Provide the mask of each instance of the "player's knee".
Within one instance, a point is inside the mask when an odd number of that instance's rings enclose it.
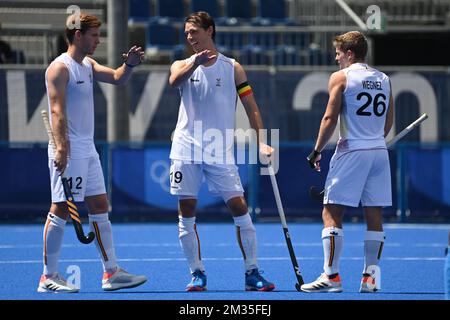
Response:
[[[196,199],[180,199],[179,202],[179,210],[180,216],[185,217],[194,217],[195,215],[195,213],[197,201]]]
[[[246,203],[245,198],[240,194],[229,197],[228,198],[225,202],[226,202],[228,207],[234,216],[237,216],[245,214],[248,212],[248,207]]]
[[[328,204],[323,207],[322,216],[323,222],[325,227],[329,227],[333,226],[335,227],[342,228],[342,220],[343,210],[342,206],[336,205],[332,205]]]
[[[98,214],[105,213],[109,211],[109,204],[106,195],[100,195],[98,196],[86,197],[85,200],[87,206],[90,214]]]
[[[101,203],[93,205],[89,208],[89,213],[92,214],[98,214],[107,213],[109,210],[107,201],[106,203]]]

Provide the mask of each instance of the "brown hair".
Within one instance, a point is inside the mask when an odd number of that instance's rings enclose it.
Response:
[[[102,23],[96,16],[89,15],[85,13],[78,14],[74,14],[68,17],[66,22],[65,31],[65,35],[67,40],[69,44],[73,43],[74,35],[76,30],[80,30],[82,34],[85,34],[88,30],[92,28],[96,28],[100,27]]]
[[[203,11],[198,11],[200,12],[195,12],[189,15],[185,20],[185,24],[188,23],[192,23],[206,30],[207,30],[211,25],[213,29],[212,36],[213,41],[215,38],[216,29],[215,27],[215,23],[213,19],[208,13]]]
[[[348,50],[352,51],[355,55],[355,58],[359,60],[364,60],[366,56],[368,49],[368,45],[367,40],[361,32],[357,31],[351,31],[344,34],[336,36],[333,40],[333,45],[340,50],[344,52]]]

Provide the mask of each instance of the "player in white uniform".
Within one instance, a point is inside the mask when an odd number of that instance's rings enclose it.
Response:
[[[393,124],[394,108],[390,80],[385,74],[369,66],[364,62],[367,51],[367,41],[363,34],[355,30],[336,37],[333,43],[336,49],[336,58],[341,70],[332,74],[329,81],[329,98],[326,110],[322,120],[315,148],[307,158],[312,168],[320,172],[320,153],[329,141],[340,117],[340,136],[335,153],[330,162],[330,167],[325,186],[324,207],[322,214],[324,225],[322,236],[324,255],[324,273],[314,282],[302,285],[301,289],[306,292],[342,292],[342,286],[339,274],[339,259],[343,244],[342,218],[345,206],[358,207],[361,201],[367,225],[364,244],[365,260],[360,292],[373,292],[379,289],[380,274],[379,261],[385,237],[382,225],[382,207],[392,205],[390,168],[385,139]]]
[[[202,138],[204,131],[214,129],[225,137],[227,130],[235,130],[235,112],[238,94],[242,102],[249,118],[252,128],[259,132],[263,127],[262,119],[244,70],[239,63],[218,53],[214,43],[215,27],[213,19],[205,12],[196,12],[186,18],[184,28],[187,40],[195,52],[189,59],[174,62],[171,67],[170,84],[180,89],[181,99],[178,121],[174,134],[170,156],[172,163],[170,172],[171,184],[171,194],[179,196],[179,235],[180,243],[188,261],[193,280],[186,287],[187,291],[206,291],[206,281],[205,268],[201,260],[199,239],[195,222],[196,218],[195,214],[198,192],[203,179],[205,178],[211,191],[221,195],[232,215],[237,229],[238,241],[244,258],[245,268],[245,290],[269,291],[274,289],[274,285],[263,278],[258,270],[256,232],[249,213],[236,165],[234,164],[233,143],[224,144],[224,148],[208,148]],[[273,150],[258,137],[260,153],[270,156]]]
[[[56,144],[56,153],[50,145],[48,149],[52,202],[44,228],[43,239],[43,252],[44,268],[38,288],[38,292],[78,292],[79,288],[69,284],[58,274],[58,261],[68,212],[60,176],[63,172],[68,179],[75,201],[79,202],[84,201],[87,205],[91,230],[95,232],[95,241],[102,260],[104,272],[101,286],[106,291],[138,286],[147,280],[145,276],[134,276],[118,266],[114,250],[111,224],[108,215],[108,203],[102,170],[94,142],[94,115],[93,80],[119,85],[126,83],[130,77],[133,67],[139,64],[144,55],[140,47],[133,47],[124,55],[125,63],[115,70],[101,65],[86,55],[92,55],[99,43],[101,21],[96,17],[82,13],[68,17],[66,25],[66,35],[68,43],[68,50],[54,60],[46,70],[46,83],[49,106],[50,121]]]

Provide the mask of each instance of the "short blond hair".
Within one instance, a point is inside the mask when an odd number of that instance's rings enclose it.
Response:
[[[355,55],[355,58],[359,60],[364,60],[367,54],[368,49],[368,45],[366,37],[362,33],[358,31],[351,31],[344,34],[336,36],[333,40],[333,45],[338,49],[344,52],[348,50],[352,51]]]
[[[92,28],[96,28],[100,27],[102,23],[98,17],[84,13],[77,14],[73,14],[67,18],[65,29],[65,35],[67,40],[69,44],[73,43],[74,35],[76,30],[80,30],[82,34],[85,34],[88,30]],[[78,28],[77,27],[77,19],[79,19]],[[72,25],[74,27],[68,27]]]

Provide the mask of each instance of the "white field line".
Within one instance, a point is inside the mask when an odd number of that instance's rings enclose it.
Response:
[[[185,258],[129,258],[125,259],[118,259],[118,262],[170,262],[185,261]],[[383,257],[382,261],[443,261],[446,259],[443,257]],[[0,260],[0,265],[13,264],[42,264],[42,259],[37,260]],[[59,263],[95,263],[99,262],[99,259],[61,259]],[[207,261],[241,261],[242,257],[223,257],[219,258],[202,258],[202,260]],[[259,257],[258,260],[265,261],[286,261],[291,259],[288,257]],[[303,261],[308,260],[308,261],[323,260],[323,257],[302,257],[297,260]],[[341,257],[341,260],[363,260],[363,257]]]
[[[121,243],[115,244],[115,247],[122,247],[126,248],[131,247],[174,247],[179,248],[181,244],[173,242],[174,243]],[[445,248],[445,244],[441,243],[415,243],[409,244],[393,242],[389,242],[387,241],[384,246],[387,247],[417,247],[424,248],[429,247],[431,248],[435,247],[439,248],[440,247]],[[42,244],[0,244],[0,250],[5,249],[23,249],[42,248]],[[295,247],[321,247],[323,242],[311,242],[309,243],[297,242],[292,244]],[[203,244],[202,247],[236,247],[236,243],[231,242],[229,243],[219,243]],[[286,242],[277,242],[275,243],[263,243],[257,245],[260,247],[286,247]],[[344,243],[346,247],[363,247],[363,240],[359,242]],[[86,245],[74,243],[76,244],[63,244],[62,248],[81,248]]]

